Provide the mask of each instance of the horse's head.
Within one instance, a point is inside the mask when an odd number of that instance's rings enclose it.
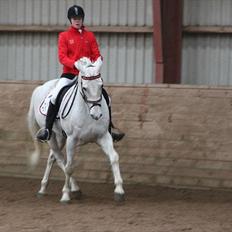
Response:
[[[91,65],[87,67],[86,66],[85,73],[80,72],[80,90],[83,98],[86,103],[89,107],[89,111],[92,118],[96,120],[97,120],[102,117],[101,103],[102,95],[103,81],[99,72],[95,72],[97,71]]]
[[[76,62],[76,66],[79,70],[80,71],[79,75],[80,79],[79,85],[82,97],[88,106],[89,108],[90,114],[93,119],[98,120],[102,115],[101,106],[102,92],[103,82],[101,78],[100,71],[99,67],[96,67],[94,62],[93,64],[90,59],[86,57],[82,58]]]

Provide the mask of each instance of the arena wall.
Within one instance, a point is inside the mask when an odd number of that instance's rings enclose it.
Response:
[[[232,114],[232,88],[200,86],[166,85],[159,85],[123,86],[115,85],[106,87],[113,98],[113,118],[116,125],[127,133],[125,139],[114,145],[120,155],[120,162],[122,174],[125,183],[131,183],[179,187],[200,188],[232,189]],[[1,112],[0,117],[0,175],[36,178],[41,178],[46,164],[47,148],[44,144],[44,152],[36,169],[31,171],[27,165],[28,158],[32,152],[33,144],[26,125],[26,116],[32,91],[41,82],[14,82],[2,82],[0,84],[0,94],[1,98],[0,105]],[[75,175],[79,181],[96,182],[112,182],[111,170],[107,159],[102,152],[96,145],[92,144],[81,148],[80,153],[76,154],[77,158],[77,166]],[[56,166],[51,174],[53,179],[64,179],[63,174]]]

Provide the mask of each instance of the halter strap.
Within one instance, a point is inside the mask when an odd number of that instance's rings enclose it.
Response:
[[[93,80],[97,79],[101,77],[101,76],[100,72],[98,75],[94,76],[86,77],[87,76],[82,76],[81,75],[82,79],[87,80]]]

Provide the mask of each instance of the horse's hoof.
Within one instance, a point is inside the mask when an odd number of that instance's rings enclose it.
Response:
[[[70,203],[70,199],[71,201],[69,194],[63,194],[62,199],[61,197],[60,201],[62,204],[66,204]]]
[[[37,198],[41,199],[42,198],[47,194],[45,193],[37,192],[36,194]]]
[[[125,201],[125,197],[124,194],[114,193],[114,200],[117,202],[124,202]]]
[[[60,203],[64,205],[66,205],[70,204],[70,200],[60,200]]]
[[[72,196],[73,199],[80,200],[82,197],[82,191],[80,190],[76,191],[71,192]]]
[[[61,198],[60,200],[60,204],[61,203],[65,205],[69,204],[71,201],[71,199],[66,198],[68,199],[65,198]]]

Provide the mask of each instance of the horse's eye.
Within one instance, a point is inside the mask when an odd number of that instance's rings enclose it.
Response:
[[[84,87],[82,88],[84,92],[85,91],[88,90]]]

